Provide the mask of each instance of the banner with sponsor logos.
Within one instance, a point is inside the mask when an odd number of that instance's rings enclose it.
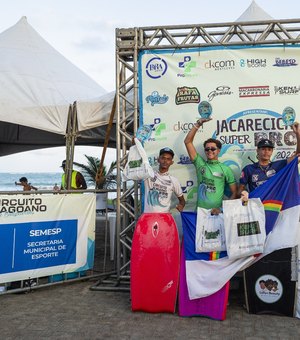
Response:
[[[0,283],[69,272],[86,270],[92,267],[94,258],[95,226],[95,195],[91,194],[25,195],[0,195],[0,237],[1,241],[0,254]]]
[[[155,166],[158,156],[158,149],[167,146],[175,151],[174,163],[169,171],[180,180],[188,202],[186,210],[194,209],[197,195],[196,174],[185,148],[184,138],[201,114],[212,112],[212,120],[199,129],[194,139],[194,143],[199,153],[204,157],[203,142],[210,137],[219,139],[223,145],[219,158],[220,161],[230,166],[238,180],[243,167],[252,161],[256,161],[256,145],[261,138],[271,139],[275,144],[272,161],[289,157],[295,149],[296,138],[288,124],[299,117],[300,97],[300,46],[277,46],[210,48],[175,50],[160,50],[144,51],[139,57],[140,125],[150,125],[153,133],[144,146],[151,164]]]

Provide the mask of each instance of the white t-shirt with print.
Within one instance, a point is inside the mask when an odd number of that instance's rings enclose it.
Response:
[[[144,212],[148,213],[151,212],[162,212],[166,213],[170,212],[171,200],[173,192],[178,197],[183,195],[181,187],[178,179],[170,175],[168,172],[164,173],[160,173],[159,171],[154,171],[154,178],[149,178],[144,181],[145,189]]]

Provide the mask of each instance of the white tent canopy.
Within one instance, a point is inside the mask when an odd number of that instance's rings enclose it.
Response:
[[[81,131],[94,128],[94,127],[106,125],[109,120],[110,115],[115,95],[115,91],[113,91],[100,96],[102,97],[93,98],[89,100],[83,101],[77,101],[77,112],[78,130]]]
[[[226,35],[219,36],[217,39],[218,42],[222,43],[226,41],[235,42],[239,42],[243,44],[245,40],[245,33],[244,29],[248,30],[247,31],[247,36],[253,38],[251,39],[256,40],[262,32],[262,29],[266,29],[269,25],[260,25],[262,24],[257,25],[258,22],[266,21],[271,20],[275,20],[270,15],[259,6],[258,7],[257,3],[253,0],[248,7],[234,22],[238,24],[241,23],[245,23],[249,22],[249,26],[243,25],[243,28],[238,25],[235,27],[232,26]],[[269,33],[267,39],[265,36],[265,40],[269,40],[276,39],[273,33]]]
[[[240,16],[240,17],[236,19],[236,22],[258,21],[270,20],[275,19],[272,17],[259,6],[258,6],[254,0],[253,0],[249,6]]]
[[[69,61],[44,40],[28,23],[26,17],[22,17],[15,25],[0,34],[0,83],[1,87],[0,98],[0,155],[39,148],[65,144],[64,138],[67,126],[69,108],[75,101],[78,105],[77,113],[78,131],[83,131],[75,144],[86,145],[101,145],[105,135],[105,128],[98,128],[102,125],[107,124],[112,102],[111,97],[104,89]]]

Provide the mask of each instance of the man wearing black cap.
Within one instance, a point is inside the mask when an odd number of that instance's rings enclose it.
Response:
[[[87,189],[87,185],[85,180],[82,174],[78,171],[72,170],[71,183],[71,190],[78,190]],[[62,167],[64,172],[62,176],[61,184],[61,188],[62,190],[66,190],[67,189],[66,176],[66,160],[64,160],[61,167]]]
[[[248,200],[247,189],[250,193],[252,191],[265,182],[271,177],[273,176],[290,162],[297,156],[299,156],[300,150],[300,124],[296,121],[291,127],[296,136],[297,141],[297,145],[295,154],[286,159],[271,162],[271,158],[274,148],[274,144],[271,140],[267,139],[263,139],[258,142],[257,147],[257,154],[258,162],[245,166],[242,170],[240,180],[240,184],[239,191],[243,200]]]
[[[169,174],[169,168],[173,163],[174,153],[172,149],[166,147],[160,150],[158,159],[159,169],[158,171],[154,171],[154,178],[149,178],[144,181],[145,185],[145,197],[144,212],[169,212],[171,208],[171,202],[172,194],[174,193],[178,199],[178,204],[176,205],[176,209],[181,212],[185,205],[185,201],[180,184],[177,178],[174,177]]]

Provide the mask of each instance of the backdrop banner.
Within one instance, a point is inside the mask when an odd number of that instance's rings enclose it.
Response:
[[[197,194],[197,182],[195,169],[189,158],[183,141],[186,135],[199,117],[211,114],[212,119],[199,129],[194,140],[197,151],[204,157],[203,142],[210,137],[219,139],[223,145],[219,158],[220,161],[231,167],[238,181],[242,167],[256,160],[256,145],[261,138],[270,138],[275,144],[276,149],[273,154],[273,161],[286,158],[295,150],[296,138],[288,123],[299,117],[300,95],[299,75],[300,69],[300,46],[279,46],[261,46],[249,47],[245,46],[200,48],[171,50],[150,50],[142,52],[139,58],[139,89],[141,125],[151,125],[153,131],[150,139],[144,145],[151,165],[157,164],[158,150],[167,146],[175,151],[174,163],[171,168],[171,173],[179,179],[187,199],[186,210],[194,210]]]
[[[1,241],[0,254],[0,283],[63,273],[86,270],[93,267],[95,235],[95,194],[76,194],[39,195],[25,194],[21,195],[0,195],[0,237]]]

